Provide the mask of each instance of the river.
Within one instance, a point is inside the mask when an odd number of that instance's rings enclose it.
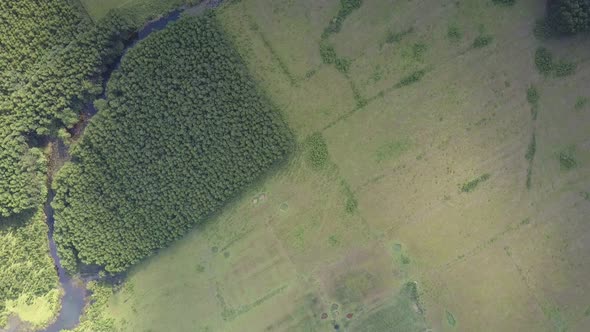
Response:
[[[99,273],[102,269],[96,266],[86,266],[80,274],[73,277],[67,274],[61,264],[53,236],[54,230],[54,212],[51,206],[55,193],[50,189],[47,202],[44,207],[49,229],[48,238],[51,258],[53,258],[63,293],[61,301],[61,308],[55,321],[51,325],[40,331],[45,332],[58,332],[62,330],[73,329],[79,324],[80,318],[89,299],[89,293],[86,287],[88,281],[99,279]],[[114,64],[112,64],[104,75],[103,85],[104,90],[101,98],[106,98],[106,86],[112,72],[119,68],[120,63],[127,51],[152,33],[163,29],[171,22],[178,20],[184,11],[189,15],[199,15],[207,8],[214,8],[221,4],[221,0],[202,1],[198,6],[181,8],[148,23],[141,29],[132,35],[121,55]],[[90,118],[97,112],[91,103],[85,112],[81,126],[76,130],[82,133]],[[67,147],[60,141],[54,141],[58,158],[67,156]],[[121,282],[124,275],[109,276],[108,281],[114,283]]]

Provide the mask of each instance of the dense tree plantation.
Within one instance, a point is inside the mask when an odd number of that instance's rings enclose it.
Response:
[[[547,4],[547,16],[550,26],[556,31],[560,33],[571,34],[590,30],[590,0],[549,0]]]
[[[84,104],[102,92],[100,75],[105,69],[105,64],[114,59],[122,47],[121,41],[131,29],[130,20],[123,15],[112,15],[95,26],[90,26],[75,14],[75,9],[65,0],[44,1],[40,5],[37,0],[1,3],[3,11],[0,22],[2,54],[0,61],[1,77],[11,77],[3,80],[0,96],[0,215],[6,217],[37,206],[40,202],[42,182],[35,159],[39,155],[27,147],[36,144],[35,137],[46,136],[55,136],[58,128],[73,126],[78,120],[78,115]],[[44,17],[31,14],[37,5],[48,10]],[[74,36],[74,30],[82,32]],[[21,61],[24,57],[29,61]]]
[[[113,73],[107,89],[108,101],[97,101],[100,110],[88,127],[82,140],[72,150],[72,162],[64,167],[55,179],[56,197],[53,203],[56,220],[56,240],[63,265],[73,270],[77,259],[83,262],[103,265],[111,272],[121,271],[182,235],[191,227],[213,212],[287,153],[290,145],[290,136],[278,113],[261,93],[247,73],[243,62],[226,38],[213,14],[209,13],[200,18],[186,17],[142,41],[126,54],[119,69]]]

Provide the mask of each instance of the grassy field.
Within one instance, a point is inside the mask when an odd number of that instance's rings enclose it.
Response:
[[[298,149],[286,165],[173,246],[132,269],[126,284],[112,296],[102,314],[124,331],[331,331],[426,331],[590,331],[590,267],[587,256],[590,240],[590,131],[588,40],[583,37],[560,41],[538,41],[533,35],[534,21],[544,14],[541,1],[521,0],[511,7],[496,6],[490,1],[366,1],[346,18],[339,32],[322,37],[323,30],[338,12],[339,1],[245,0],[232,2],[220,10],[220,17],[255,77],[280,109],[297,137]],[[533,54],[540,45],[578,65],[575,73],[565,78],[545,77],[536,71]],[[339,57],[348,61],[347,71],[322,62],[319,43],[329,43]],[[527,90],[534,84],[539,99],[533,106],[527,99]]]

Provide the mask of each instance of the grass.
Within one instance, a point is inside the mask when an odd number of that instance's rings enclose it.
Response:
[[[485,182],[491,178],[490,174],[486,173],[466,183],[461,186],[461,192],[468,193],[474,191],[481,183]]]

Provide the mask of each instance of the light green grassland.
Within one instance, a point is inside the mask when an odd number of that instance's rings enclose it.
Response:
[[[590,190],[590,112],[571,109],[586,92],[590,69],[587,59],[589,41],[543,41],[550,50],[579,64],[575,74],[566,78],[543,78],[534,67],[533,54],[540,42],[531,34],[535,20],[543,15],[543,3],[533,0],[518,0],[514,6],[494,6],[492,1],[366,1],[344,21],[341,31],[327,37],[339,55],[352,60],[347,75],[322,62],[318,51],[322,32],[338,11],[339,0],[244,0],[231,2],[219,10],[219,17],[256,79],[283,114],[301,144],[287,163],[177,243],[132,269],[125,285],[111,297],[101,314],[124,331],[333,331],[335,323],[344,331],[538,331],[590,331],[587,251],[590,247],[590,204],[583,194]],[[308,159],[311,134],[316,141],[325,141],[328,153],[319,164]],[[525,92],[533,83],[539,91],[538,116],[533,120]],[[575,154],[576,168],[560,168],[559,154],[567,149]],[[536,137],[536,155],[531,162],[525,156],[534,130]],[[492,36],[489,45],[474,49],[473,40],[479,36]],[[403,287],[416,280],[419,299],[413,299]],[[423,69],[423,76],[408,84],[397,84],[405,77]],[[484,174],[489,175],[467,191],[461,188]],[[387,35],[411,29],[390,44]],[[531,185],[527,188],[527,169],[531,169]]]

